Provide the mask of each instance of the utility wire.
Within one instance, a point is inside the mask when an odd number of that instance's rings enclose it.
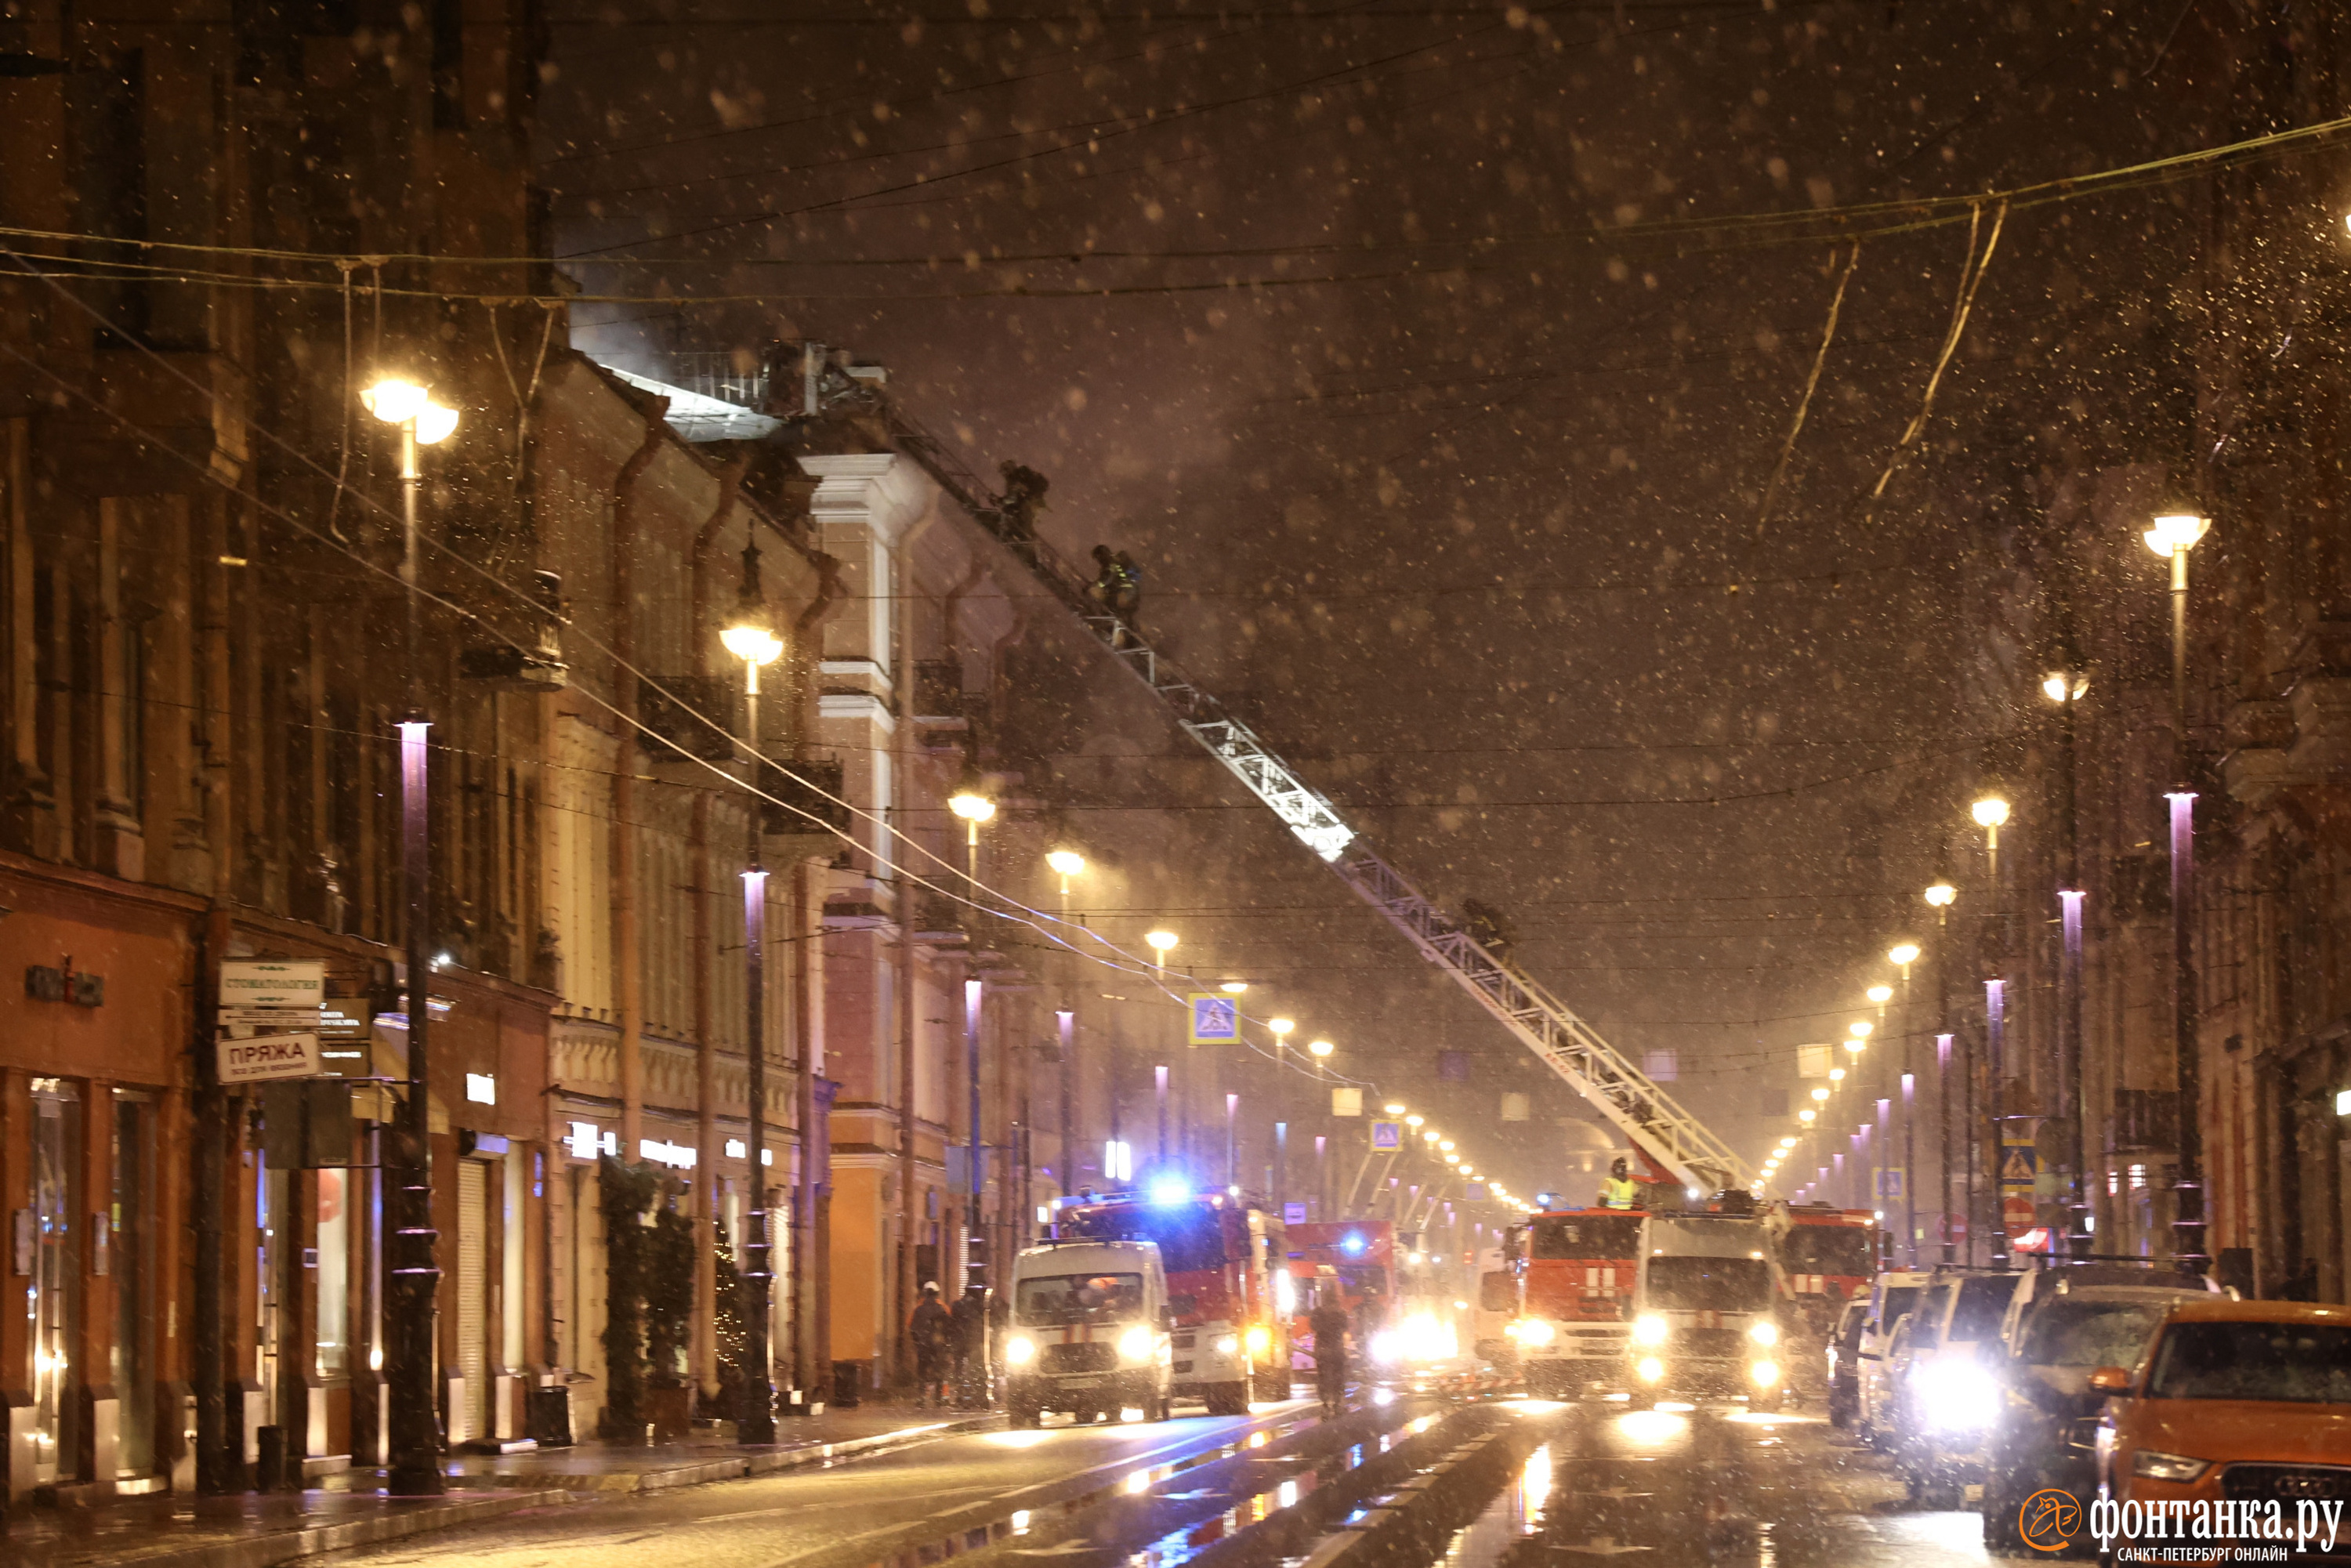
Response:
[[[873,857],[877,863],[899,877],[958,904],[1034,930],[1052,945],[1113,971],[1145,980],[1170,1000],[1182,1001],[1181,996],[1165,983],[1163,967],[1130,953],[1086,925],[1076,929],[1118,957],[1113,959],[1083,953],[1075,943],[1046,926],[1069,924],[954,868],[945,859],[885,821],[765,758],[754,758],[753,762],[777,767],[779,772],[815,795],[875,824],[879,830],[970,883],[975,893],[987,893],[1009,908],[996,908],[928,880],[883,850],[861,845],[853,835],[803,807],[766,793],[749,779],[735,779],[716,764],[691,753],[599,695],[576,685],[571,689],[629,727],[664,746],[726,783],[803,818]],[[104,414],[127,432],[164,451],[189,469],[335,553],[342,554],[364,569],[468,622],[519,653],[533,653],[480,614],[419,585],[405,584],[399,575],[260,497],[240,490],[205,464],[183,451],[159,434],[113,409],[7,342],[0,342],[0,350],[79,402]],[[564,617],[556,617],[621,667],[632,669],[642,682],[724,733],[725,727],[642,672],[637,672]],[[57,290],[68,301],[104,325],[105,317],[15,252],[0,246],[0,253]],[[438,550],[542,613],[549,613],[535,599],[434,542]],[[140,350],[200,393],[213,399],[217,395],[184,376],[144,342],[132,336]],[[247,424],[312,468],[320,466],[256,421]],[[1288,1061],[1244,1039],[1241,1042],[1260,1056],[1288,1067]],[[359,498],[388,520],[391,513],[368,496]],[[1332,1070],[1326,1076],[1372,1088],[1372,1080],[1353,1080]]]
[[[1557,230],[1514,235],[1386,242],[1372,246],[1329,244],[1238,250],[1102,253],[1106,258],[1180,259],[1331,254],[1374,249],[1456,248],[1490,249],[1504,245],[1618,244],[1635,239],[1688,235],[1737,235],[1755,231],[1774,244],[1818,245],[1968,222],[1987,204],[2014,211],[2199,176],[2216,168],[2312,152],[2351,134],[2351,115],[2155,160],[1974,193],[1893,199],[1812,209],[1667,218],[1588,230]],[[290,262],[330,267],[346,261],[364,265],[539,268],[573,257],[484,256],[406,252],[348,253],[163,241],[0,225],[0,236]],[[884,258],[647,258],[585,253],[599,265],[742,267],[967,266],[964,254]],[[611,302],[675,305],[695,302],[695,296],[644,295],[594,297]],[[431,290],[390,290],[453,298],[521,300],[529,291],[456,293]],[[1074,253],[1064,251],[986,260],[1067,261]],[[700,296],[715,301],[773,300],[780,295]]]

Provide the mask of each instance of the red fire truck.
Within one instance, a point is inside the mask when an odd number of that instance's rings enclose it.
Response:
[[[1290,1396],[1289,1312],[1292,1287],[1286,1261],[1287,1244],[1280,1218],[1251,1199],[1225,1193],[1156,1192],[1083,1197],[1059,1209],[1058,1237],[1153,1241],[1160,1248],[1175,1319],[1173,1397],[1202,1399],[1212,1415],[1246,1415],[1251,1398],[1278,1399]]]
[[[1367,1323],[1388,1316],[1395,1301],[1395,1244],[1391,1221],[1307,1222],[1287,1227],[1287,1267],[1294,1281],[1294,1317],[1301,1322],[1330,1292],[1356,1322]]]
[[[1815,1333],[1825,1334],[1845,1301],[1867,1293],[1881,1265],[1883,1234],[1871,1209],[1836,1209],[1824,1204],[1776,1206],[1771,1216],[1782,1267],[1790,1291],[1807,1324]]]
[[[1597,1383],[1613,1386],[1625,1376],[1630,1343],[1630,1312],[1648,1218],[1642,1210],[1567,1208],[1539,1211],[1515,1230],[1520,1313],[1510,1328],[1530,1395],[1541,1397],[1580,1397]]]

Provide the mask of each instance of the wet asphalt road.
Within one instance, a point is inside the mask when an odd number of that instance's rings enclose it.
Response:
[[[1621,1405],[1510,1401],[1547,1438],[1442,1556],[1445,1568],[1561,1568],[1625,1562],[1753,1568],[1945,1568],[1989,1563],[1977,1513],[1915,1509],[1887,1463],[1812,1416],[1760,1416],[1729,1407],[1636,1411]],[[634,1497],[587,1500],[529,1511],[466,1528],[320,1560],[384,1568],[860,1568],[1030,1503],[1040,1487],[1114,1496],[1165,1478],[1168,1465],[1281,1436],[1314,1422],[1310,1403],[1261,1406],[1249,1418],[1180,1417],[1169,1423],[973,1433],[838,1466]],[[1132,1568],[1175,1568],[1188,1553],[1177,1539],[1137,1537],[1124,1557]],[[989,1561],[1050,1567],[1075,1543],[1032,1552],[1006,1540]],[[1089,1551],[1089,1566],[1121,1555]]]
[[[1762,1416],[1726,1407],[1638,1411],[1603,1403],[1559,1409],[1550,1441],[1532,1455],[1478,1521],[1456,1536],[1446,1568],[1571,1568],[1582,1564],[1707,1564],[1713,1568],[1939,1568],[2009,1561],[1986,1554],[1977,1512],[1927,1511],[1910,1505],[1889,1463],[1813,1416]]]
[[[976,1513],[1001,1515],[1021,1506],[1031,1489],[1058,1484],[1081,1491],[1124,1487],[1138,1473],[1241,1441],[1259,1428],[1277,1433],[1313,1419],[1311,1401],[1259,1406],[1250,1417],[1178,1416],[1165,1423],[1073,1427],[1055,1416],[1038,1431],[995,1430],[927,1441],[899,1451],[774,1475],[642,1495],[587,1497],[381,1547],[337,1553],[313,1562],[396,1568],[771,1568],[872,1563],[902,1548],[908,1531],[935,1536],[958,1529]]]

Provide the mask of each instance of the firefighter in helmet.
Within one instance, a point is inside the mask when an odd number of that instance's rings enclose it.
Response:
[[[1601,1194],[1601,1207],[1614,1209],[1630,1209],[1640,1206],[1637,1183],[1631,1177],[1627,1160],[1620,1157],[1613,1161],[1608,1176],[1604,1182]]]

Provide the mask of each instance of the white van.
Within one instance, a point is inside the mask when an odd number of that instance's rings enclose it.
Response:
[[[1777,1408],[1784,1395],[1785,1378],[1780,1348],[1780,1309],[1786,1293],[1770,1236],[1760,1218],[1743,1214],[1663,1213],[1651,1216],[1637,1280],[1629,1353],[1634,1388],[1647,1393],[1719,1397],[1745,1395],[1756,1408]]]
[[[1024,1250],[1013,1261],[1009,1321],[1004,1349],[1008,1404],[1013,1427],[1035,1427],[1045,1410],[1068,1411],[1077,1420],[1115,1420],[1125,1407],[1140,1407],[1150,1421],[1167,1420],[1173,1379],[1172,1316],[1160,1248],[1151,1241],[1088,1239],[1051,1242]]]

